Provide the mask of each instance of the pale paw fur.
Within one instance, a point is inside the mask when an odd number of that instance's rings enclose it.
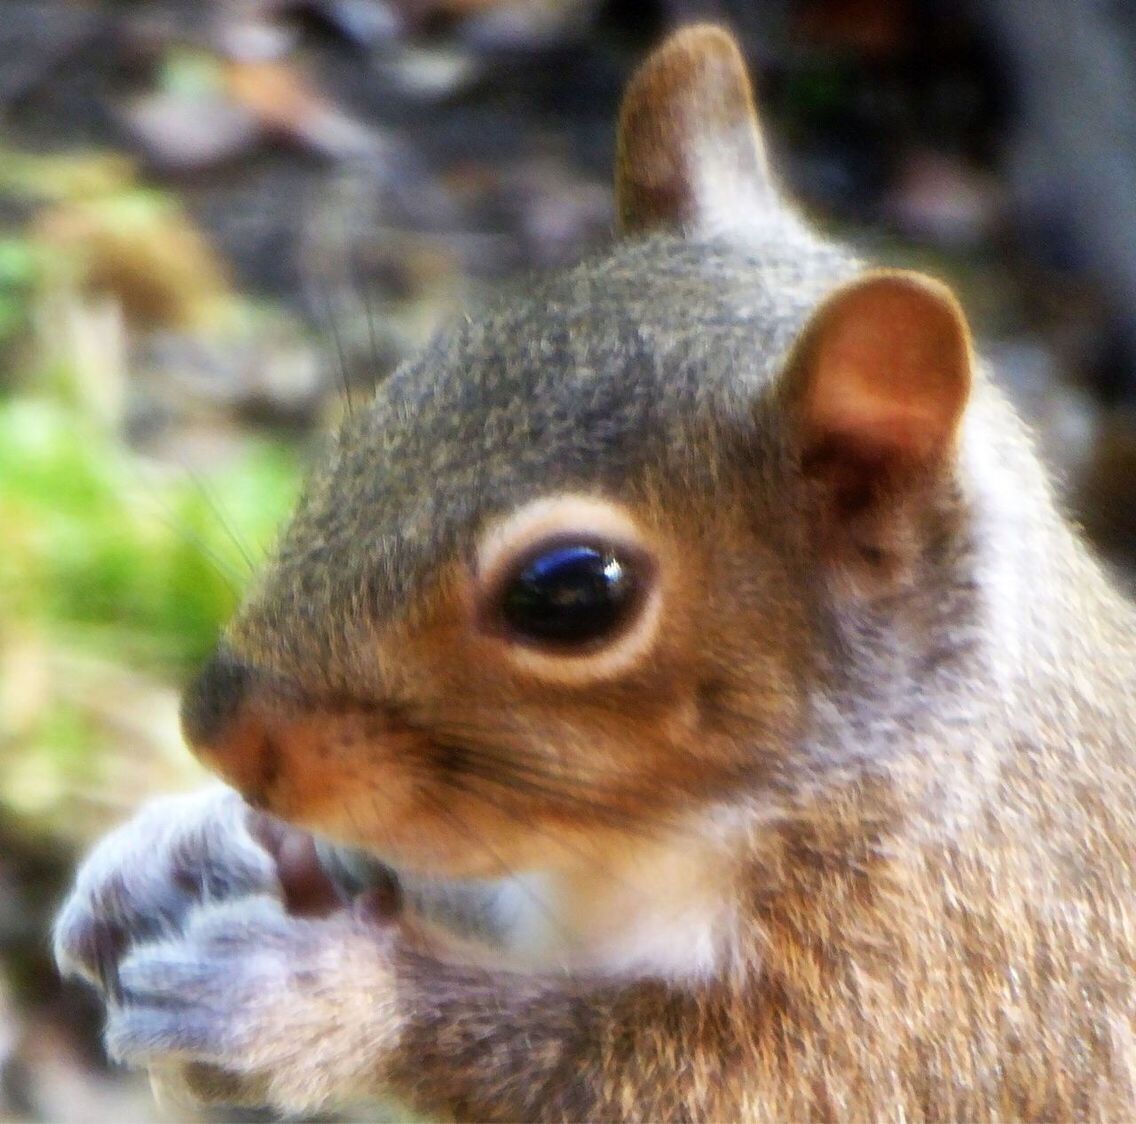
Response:
[[[276,898],[267,896],[203,905],[190,914],[182,935],[137,947],[120,964],[121,1000],[110,1005],[106,1036],[109,1053],[120,1062],[176,1075],[195,1099],[266,1104],[287,1111],[311,1111],[334,1100],[351,1100],[374,1091],[384,1052],[398,1042],[399,1022],[389,958],[390,929],[345,910],[318,920],[289,916]]]
[[[282,896],[275,859],[252,834],[253,813],[236,792],[220,785],[199,792],[156,800],[143,807],[136,816],[103,840],[85,861],[56,922],[54,932],[54,954],[62,974],[86,979],[111,998],[118,993],[117,968],[133,946],[180,932],[188,913],[202,902],[231,900],[256,895]]]

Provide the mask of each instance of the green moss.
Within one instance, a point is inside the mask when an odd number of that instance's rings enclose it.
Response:
[[[200,661],[215,640],[218,629],[233,610],[250,572],[250,558],[259,558],[293,503],[300,471],[295,454],[269,443],[250,440],[245,453],[226,466],[201,478],[159,478],[150,467],[72,411],[47,401],[15,399],[0,403],[0,524],[5,528],[6,548],[0,555],[0,619],[35,620],[47,630],[149,663],[155,659],[174,672]]]
[[[0,348],[12,341],[25,329],[30,317],[30,306],[35,283],[40,270],[40,256],[35,248],[28,240],[20,238],[0,238]]]

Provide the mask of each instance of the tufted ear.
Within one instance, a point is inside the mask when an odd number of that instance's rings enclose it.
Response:
[[[952,466],[960,427],[970,392],[973,366],[969,329],[956,299],[944,285],[920,274],[902,271],[870,272],[836,291],[823,303],[799,338],[782,384],[791,431],[804,473],[817,484],[823,507],[819,523],[827,533],[827,544],[846,557],[892,562],[915,545],[935,488]]]
[[[773,193],[747,72],[737,44],[727,32],[713,25],[695,25],[676,32],[644,62],[629,84],[620,113],[617,147],[616,200],[620,233],[631,234],[660,229],[718,231],[745,222],[745,211],[768,206]]]

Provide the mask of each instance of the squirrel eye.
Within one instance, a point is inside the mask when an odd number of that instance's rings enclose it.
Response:
[[[517,638],[542,644],[569,647],[594,644],[615,634],[630,617],[639,599],[640,582],[631,556],[601,545],[569,543],[545,548],[527,559],[504,588],[500,608],[505,624]]]

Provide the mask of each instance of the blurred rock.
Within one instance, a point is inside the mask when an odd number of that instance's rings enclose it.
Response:
[[[979,248],[990,236],[1004,213],[1004,196],[993,177],[954,158],[928,150],[913,150],[905,156],[895,182],[882,204],[883,216],[907,236],[954,251]]]
[[[583,41],[592,28],[601,7],[600,0],[504,0],[457,3],[451,0],[448,7],[467,10],[458,30],[463,40],[484,49],[503,50],[546,50],[550,48]]]
[[[301,38],[300,30],[285,18],[300,6],[283,3],[278,0],[221,0],[217,5],[215,18],[211,22],[209,41],[211,48],[221,57],[246,61],[283,61],[299,47]]]
[[[1110,411],[1102,417],[1089,461],[1080,477],[1075,494],[1075,501],[1086,531],[1114,562],[1126,568],[1130,577],[1136,578],[1136,411],[1129,407]]]
[[[598,9],[598,0],[392,0],[395,6],[412,25],[420,29],[458,25],[463,31],[480,26],[496,45],[543,45],[570,29],[578,33],[587,27]]]
[[[204,170],[248,154],[261,139],[264,134],[257,119],[248,109],[217,93],[191,98],[176,94],[155,93],[137,97],[121,105],[119,115],[128,133],[154,168],[165,172],[184,173]]]
[[[503,229],[517,231],[521,258],[529,268],[545,269],[571,263],[609,235],[614,225],[612,193],[608,183],[584,179],[562,159],[537,158],[508,165],[491,178],[482,178],[482,205],[495,212]]]
[[[139,335],[131,353],[132,389],[128,423],[132,431],[151,430],[156,421],[179,424],[210,416],[224,428],[224,417],[245,416],[278,423],[311,425],[319,415],[324,397],[335,387],[330,375],[322,366],[313,340],[292,321],[266,313],[246,319],[225,331],[209,335],[162,331]]]
[[[117,114],[155,168],[169,172],[199,171],[249,153],[260,140],[283,142],[331,160],[355,158],[381,148],[381,131],[355,117],[326,93],[292,53],[296,38],[274,23],[242,8],[243,15],[220,21],[211,38],[211,49],[171,40],[160,48],[155,64],[155,82],[144,91],[118,102]]]
[[[407,21],[398,11],[396,4],[387,0],[315,0],[304,5],[312,15],[322,20],[348,42],[361,50],[370,50],[401,36],[407,28]]]
[[[234,31],[239,39],[244,36],[243,28],[269,27],[278,36],[303,25],[313,24],[322,31],[328,32],[344,43],[364,53],[401,37],[410,28],[407,14],[396,0],[222,0],[219,16],[215,24],[217,41],[229,53],[234,46]],[[255,31],[257,38],[264,33]]]
[[[401,94],[419,101],[435,102],[456,97],[468,92],[484,76],[484,67],[474,52],[458,43],[435,44],[405,47],[397,52],[373,61],[372,69]]]
[[[331,100],[295,65],[284,61],[245,60],[233,59],[225,68],[226,89],[233,100],[254,117],[268,134],[302,146],[319,155],[336,160],[357,157],[378,151],[381,145],[381,135],[376,129],[360,121]]]

